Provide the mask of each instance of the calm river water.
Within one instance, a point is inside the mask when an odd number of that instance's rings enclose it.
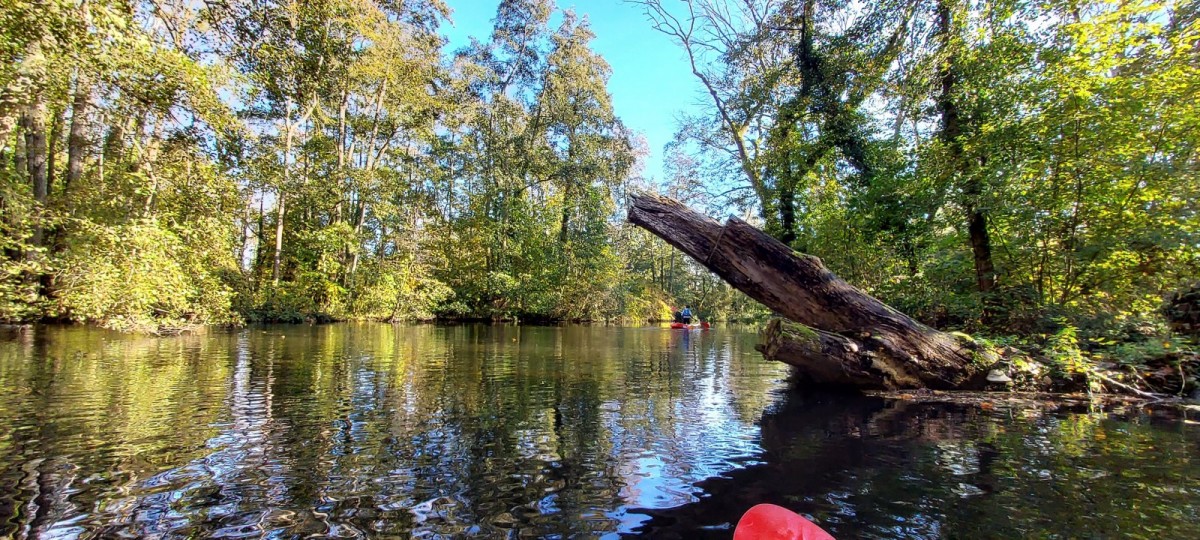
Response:
[[[1200,538],[1200,427],[1187,419],[1145,413],[932,404],[787,392],[786,367],[764,361],[753,349],[754,333],[727,328],[690,332],[655,328],[341,325],[260,327],[176,338],[136,337],[83,328],[44,328],[0,340],[0,537],[77,538],[108,537],[590,537],[729,538],[739,514],[757,502],[775,502],[809,515],[839,538]]]

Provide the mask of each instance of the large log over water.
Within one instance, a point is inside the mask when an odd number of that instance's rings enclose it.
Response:
[[[984,387],[989,366],[997,357],[947,333],[939,332],[908,317],[833,275],[817,257],[801,254],[738,218],[731,217],[724,225],[669,198],[650,195],[634,195],[628,217],[629,221],[650,231],[684,252],[739,290],[789,319],[768,324],[760,350],[767,358],[797,366],[800,375],[816,383],[879,389],[927,388],[942,389],[970,389]]]

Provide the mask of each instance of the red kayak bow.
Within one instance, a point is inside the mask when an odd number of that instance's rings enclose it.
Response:
[[[835,540],[831,535],[805,518],[785,508],[770,504],[758,504],[745,513],[738,523],[733,536],[733,540]]]

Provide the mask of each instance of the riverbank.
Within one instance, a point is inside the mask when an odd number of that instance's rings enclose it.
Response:
[[[1178,334],[1126,336],[1122,339],[1082,338],[1074,327],[1065,326],[1054,333],[1019,336],[973,336],[958,332],[951,332],[965,348],[969,348],[978,365],[981,381],[967,388],[949,389],[923,388],[919,392],[969,395],[977,390],[1000,391],[1011,393],[1068,395],[1075,394],[1128,396],[1144,401],[1200,400],[1200,350],[1196,338]],[[780,344],[770,341],[779,337],[776,321],[761,336],[763,341],[758,347],[765,357],[797,366],[796,385],[817,388],[840,387],[849,390],[875,391],[917,390],[912,388],[871,385],[834,384],[815,378],[808,355],[782,355],[775,349]],[[791,347],[805,346],[800,340],[809,339],[816,355],[820,355],[816,333],[806,337],[793,332],[786,336]],[[868,364],[860,367],[865,371],[878,371],[878,365]]]
[[[1194,342],[1181,336],[1154,337],[1118,342],[1108,342],[1080,339],[1068,330],[1053,335],[984,337],[963,336],[993,351],[1003,359],[991,370],[994,380],[986,388],[1014,396],[1036,394],[1068,397],[1072,395],[1125,396],[1145,402],[1169,402],[1187,399],[1200,399],[1200,351]],[[208,325],[177,321],[151,326],[101,327],[128,333],[165,337],[201,333],[212,328],[237,328],[248,324],[321,325],[348,322],[371,322],[390,325],[401,324],[460,325],[551,326],[594,325],[634,327],[665,324],[670,321],[567,321],[548,318],[522,321],[476,317],[434,318],[418,321],[383,321],[366,318],[341,320],[325,317],[313,317],[298,321],[241,321],[236,324]],[[39,325],[29,324],[0,324],[0,337],[32,334]],[[968,395],[972,392],[929,392],[909,395]],[[807,385],[797,378],[792,385],[799,387]],[[744,321],[713,321],[738,324]]]

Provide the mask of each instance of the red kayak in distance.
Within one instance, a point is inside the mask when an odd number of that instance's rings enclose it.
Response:
[[[711,325],[707,322],[703,322],[698,324],[692,324],[690,325],[682,323],[671,323],[670,326],[671,329],[709,329]]]
[[[831,535],[802,516],[780,506],[769,504],[758,504],[745,513],[738,523],[733,536],[733,540],[836,540]]]

